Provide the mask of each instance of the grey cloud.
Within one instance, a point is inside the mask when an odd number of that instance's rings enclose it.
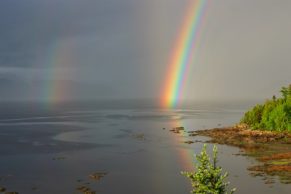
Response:
[[[73,98],[87,99],[110,98],[159,98],[167,74],[169,60],[189,1],[165,0],[26,0],[0,0],[0,87],[2,99],[16,98],[28,91],[35,94],[35,99],[41,100],[44,87],[50,82],[62,82],[66,85],[71,86],[70,91]],[[291,65],[290,66],[291,32],[291,2],[287,0],[274,1],[270,0],[219,0],[209,4],[193,67],[189,74],[189,78],[184,97],[191,100],[260,99],[270,96],[282,86],[290,83]],[[59,72],[58,77],[54,77],[53,72]],[[23,95],[23,99],[31,97]],[[61,54],[58,49],[63,49]]]

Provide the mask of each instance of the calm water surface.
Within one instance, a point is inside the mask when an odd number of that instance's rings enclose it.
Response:
[[[189,138],[186,133],[178,135],[168,132],[173,127],[183,126],[188,130],[194,130],[235,124],[243,114],[244,108],[216,107],[211,106],[182,109],[164,110],[153,108],[135,108],[131,107],[105,108],[98,106],[79,106],[59,108],[52,110],[36,108],[28,105],[23,107],[14,105],[2,107],[0,122],[0,137],[1,143],[0,154],[0,186],[4,186],[10,191],[17,191],[24,194],[38,193],[45,194],[63,194],[80,193],[75,188],[85,185],[98,193],[109,194],[121,193],[150,194],[176,194],[189,193],[191,186],[187,179],[180,174],[181,171],[193,169],[193,154],[200,152],[203,143],[199,142],[189,145],[182,143],[187,140],[203,141],[208,138],[202,137]],[[234,155],[240,152],[237,148],[219,145],[219,164],[230,173],[229,179],[232,187],[237,187],[237,194],[250,193],[265,194],[272,193],[290,193],[291,186],[278,183],[267,185],[259,178],[251,177],[246,168],[255,162],[252,158]],[[89,175],[98,172],[104,172],[109,173],[99,181],[90,179]]]

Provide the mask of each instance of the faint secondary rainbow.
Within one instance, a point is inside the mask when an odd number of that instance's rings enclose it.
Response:
[[[69,81],[72,75],[72,74],[69,70],[72,63],[73,55],[72,57],[73,48],[70,44],[65,42],[59,41],[55,41],[51,46],[47,55],[46,65],[48,69],[47,70],[47,84],[44,88],[44,95],[43,97],[47,103],[52,104],[57,104],[66,100],[69,96],[70,91],[69,91],[71,86]]]
[[[169,69],[167,72],[166,79],[164,87],[162,94],[162,100],[161,104],[165,107],[174,107],[178,102],[181,96],[183,88],[187,79],[187,73],[189,70],[190,66],[193,61],[196,46],[197,48],[197,40],[199,36],[200,32],[200,27],[202,22],[204,18],[204,14],[207,6],[207,0],[190,0],[189,8],[186,12],[185,18],[184,20],[173,51],[171,55],[169,65]]]

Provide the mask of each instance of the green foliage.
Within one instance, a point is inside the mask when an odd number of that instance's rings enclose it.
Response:
[[[251,125],[256,128],[259,127],[260,123],[260,122],[262,119],[262,113],[264,109],[264,106],[258,104],[249,111],[247,112],[246,113],[242,120],[240,121],[243,123],[247,123],[245,124]]]
[[[227,188],[229,184],[229,183],[224,181],[225,179],[228,175],[227,173],[223,174],[222,173],[222,168],[218,166],[217,165],[218,160],[217,159],[217,148],[215,145],[213,148],[213,158],[212,162],[206,151],[206,145],[204,145],[204,146],[200,154],[201,155],[196,155],[196,158],[198,162],[198,166],[196,168],[196,172],[182,172],[182,174],[189,178],[191,181],[193,189],[192,192],[194,194],[227,194]],[[235,189],[232,189],[230,193],[234,193]]]
[[[287,131],[285,130],[291,131],[291,85],[288,86],[290,87],[282,87],[281,91],[282,95],[282,98],[277,98],[273,96],[272,100],[268,100],[262,105],[257,105],[249,111],[245,113],[244,117],[242,118],[241,123],[244,123],[248,125],[253,129],[259,129],[275,131]]]
[[[289,97],[290,99],[291,95],[291,85],[290,83],[289,87],[282,87],[281,91],[279,92],[281,92],[284,99],[287,99]]]

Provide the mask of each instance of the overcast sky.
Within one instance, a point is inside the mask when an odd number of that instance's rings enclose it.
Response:
[[[69,100],[76,99],[122,99],[159,98],[167,70],[169,58],[185,12],[190,0],[0,0],[0,100],[49,100],[58,96]],[[202,28],[199,47],[197,51],[184,96],[185,99],[198,100],[237,100],[264,99],[271,96],[279,90],[281,86],[291,83],[291,0],[209,0],[209,5],[207,9],[207,17]]]

